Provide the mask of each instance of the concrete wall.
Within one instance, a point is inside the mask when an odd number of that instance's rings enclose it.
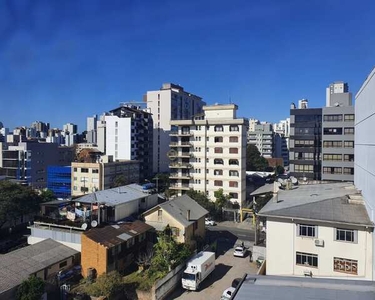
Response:
[[[368,77],[359,91],[356,96],[355,115],[356,113],[355,130],[355,161],[354,165],[355,169],[354,182],[357,188],[362,191],[368,213],[371,220],[375,223],[375,136],[374,132],[375,124],[375,68]],[[374,256],[375,254],[375,233],[373,236],[373,244],[372,246]],[[375,273],[375,263],[373,266],[373,273]],[[373,257],[373,261],[375,261],[375,257]]]
[[[373,274],[371,266],[373,262],[372,239],[372,233],[358,228],[347,226],[344,228],[358,230],[358,239],[357,243],[335,241],[335,228],[323,223],[317,224],[318,237],[303,237],[297,236],[297,223],[275,219],[267,219],[267,275],[279,275],[286,276],[290,275],[303,276],[305,271],[312,272],[314,276],[325,277],[346,278],[366,280],[373,280]],[[333,263],[334,257],[356,260],[358,261],[358,274],[354,275],[350,274],[337,272],[333,270]],[[318,255],[318,267],[301,266],[296,264],[296,252],[310,253]],[[315,239],[319,239],[324,240],[324,247],[315,246]],[[310,224],[307,222],[301,222],[304,224]]]
[[[139,209],[139,205],[140,199],[135,199],[137,200],[130,201],[120,205],[116,205],[115,210],[115,217],[114,221],[117,221],[127,217],[134,213],[138,213]]]

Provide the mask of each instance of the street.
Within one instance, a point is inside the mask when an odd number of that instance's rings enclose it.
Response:
[[[255,238],[255,233],[253,229],[244,229],[233,227],[218,225],[216,226],[212,226],[206,227],[206,232],[207,236],[214,237],[218,237],[222,236],[223,232],[229,238],[233,239],[237,239],[245,241],[254,242]]]

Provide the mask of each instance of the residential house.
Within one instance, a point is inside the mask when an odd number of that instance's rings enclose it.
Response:
[[[330,184],[302,185],[288,190],[280,190],[274,193],[273,197],[261,210],[257,215],[266,218],[266,245],[267,275],[304,276],[339,278],[369,280],[373,280],[373,255],[372,242],[374,225],[369,218],[361,194],[349,183],[332,183]]]
[[[205,217],[209,212],[187,195],[183,195],[158,205],[142,214],[146,223],[152,226],[158,231],[163,231],[169,224],[173,235],[179,243],[188,243],[192,248],[196,247],[197,239],[204,239],[205,235]]]
[[[82,276],[87,277],[91,270],[95,269],[97,275],[104,274],[116,270],[121,272],[133,262],[139,253],[147,250],[147,243],[150,239],[147,235],[151,234],[152,227],[138,220],[134,221],[135,222],[115,225],[109,225],[102,228],[94,228],[83,233],[82,238],[82,258],[81,262],[82,268]]]

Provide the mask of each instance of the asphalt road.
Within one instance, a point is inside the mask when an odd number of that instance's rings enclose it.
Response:
[[[249,241],[253,242],[255,239],[255,233],[253,230],[249,229],[241,229],[234,227],[226,227],[218,225],[216,226],[207,226],[206,229],[206,235],[213,239],[218,238],[223,238],[231,240],[237,240],[237,239],[245,241]]]

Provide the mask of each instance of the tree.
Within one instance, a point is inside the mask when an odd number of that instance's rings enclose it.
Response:
[[[90,295],[95,297],[104,296],[110,299],[115,298],[116,295],[122,290],[123,286],[122,277],[117,271],[113,271],[108,273],[100,275],[94,283],[90,284],[85,287],[85,292]]]
[[[247,144],[246,159],[246,170],[249,171],[265,171],[268,166],[268,161],[263,157],[261,155],[259,151],[255,145],[251,144],[249,144],[248,146]]]
[[[43,280],[38,277],[34,276],[30,276],[27,280],[24,280],[18,288],[16,296],[17,300],[40,300],[44,292],[45,284]]]
[[[215,205],[221,210],[223,207],[227,207],[230,197],[227,195],[225,195],[223,189],[219,189],[219,190],[214,192],[214,195],[216,199]]]
[[[118,187],[123,186],[127,184],[128,184],[128,182],[124,175],[119,175],[115,176],[115,177],[113,181],[113,187]]]
[[[42,202],[47,202],[51,201],[56,200],[56,197],[52,191],[48,189],[46,189],[41,191],[39,196],[41,197]]]
[[[148,248],[145,252],[141,252],[136,259],[136,262],[139,267],[143,270],[144,270],[150,267],[154,253],[152,248]]]
[[[208,211],[211,216],[215,216],[217,213],[217,209],[214,203],[208,199],[208,198],[204,193],[191,189],[185,193],[187,195],[194,200],[200,205]]]
[[[29,187],[27,187],[7,181],[0,181],[0,228],[7,222],[14,222],[23,215],[34,213],[39,211],[39,205],[42,201],[42,198],[34,191]]]
[[[155,175],[155,176],[152,180],[157,183],[156,184],[158,189],[158,192],[164,192],[167,188],[168,190],[170,182],[169,175],[170,174],[160,173],[159,173]]]
[[[276,173],[277,175],[281,175],[284,174],[285,170],[283,166],[279,165],[276,167]]]

